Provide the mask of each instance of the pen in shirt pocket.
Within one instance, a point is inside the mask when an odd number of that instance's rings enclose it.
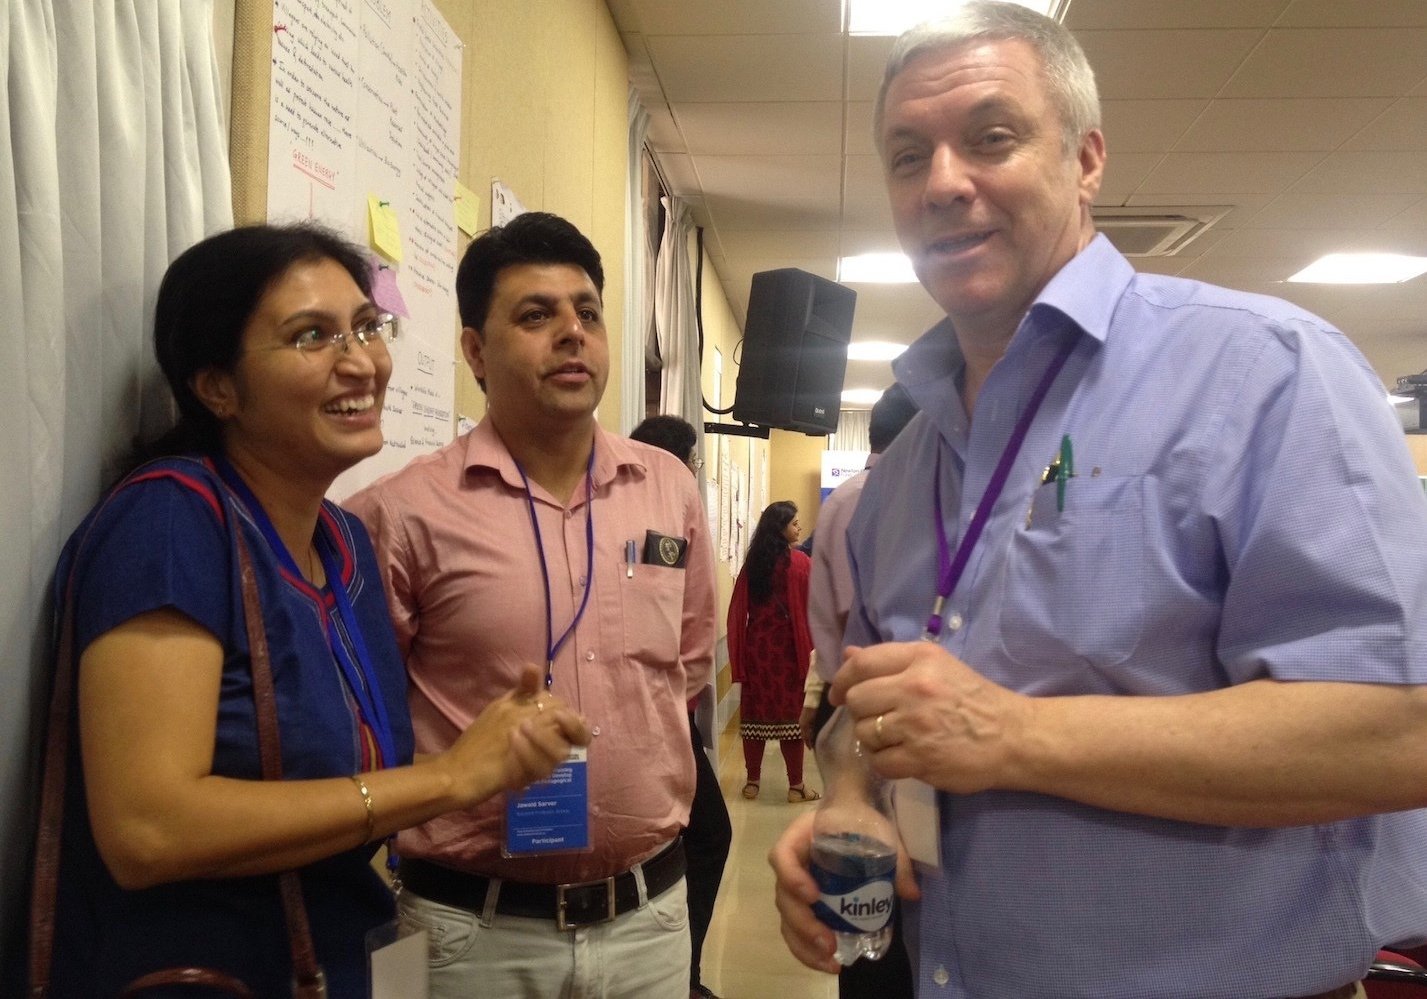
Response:
[[[626,577],[633,578],[635,561],[637,552],[636,540],[628,540],[625,545],[625,559],[627,568]]]

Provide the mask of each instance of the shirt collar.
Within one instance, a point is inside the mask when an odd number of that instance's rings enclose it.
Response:
[[[1028,312],[1041,316],[1052,310],[1101,343],[1105,342],[1118,303],[1136,272],[1103,234],[1096,234],[1089,244],[1062,267],[1039,294]],[[958,384],[965,362],[949,317],[935,324],[893,362],[894,375],[921,410],[928,412],[946,437],[966,434],[967,422]],[[1026,325],[1025,319],[1012,342],[1016,343]]]
[[[524,492],[524,486],[520,472],[513,457],[487,416],[466,436],[465,467],[468,473],[479,468],[495,471],[509,488]],[[643,474],[647,471],[642,455],[624,438],[608,433],[597,422],[594,427],[595,461],[593,472],[595,487],[597,492],[616,478],[622,468],[629,467]],[[577,505],[583,498],[583,490],[577,490],[572,500]]]

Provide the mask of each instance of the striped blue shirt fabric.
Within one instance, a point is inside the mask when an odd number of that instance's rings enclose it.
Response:
[[[932,476],[940,474],[941,516],[954,549],[1031,392],[1065,337],[1078,343],[1035,418],[1007,483],[946,612],[940,644],[988,678],[1027,695],[1168,696],[1213,690],[1257,679],[1427,684],[1427,505],[1381,383],[1342,332],[1287,302],[1135,270],[1099,235],[1044,288],[982,388],[969,422],[957,388],[963,360],[948,322],[932,328],[895,363],[896,375],[922,410],[873,470],[848,533],[856,593],[847,644],[917,639],[938,585]],[[924,899],[907,918],[921,997],[1194,999],[1302,996],[1336,987],[1363,974],[1379,945],[1427,937],[1427,812],[1416,811],[1287,829],[1225,828],[1108,811],[1053,796],[994,791],[940,797],[943,869],[920,880]],[[1069,436],[1075,469],[1061,499],[1045,474]]]

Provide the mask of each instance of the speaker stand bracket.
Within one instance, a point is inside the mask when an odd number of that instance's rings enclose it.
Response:
[[[766,439],[770,438],[770,428],[764,427],[739,424],[724,424],[709,422],[705,422],[703,427],[705,434],[717,434],[752,437]]]

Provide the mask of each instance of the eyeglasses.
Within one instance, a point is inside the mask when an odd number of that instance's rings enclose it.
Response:
[[[390,344],[396,340],[398,335],[398,325],[394,316],[387,313],[381,313],[345,332],[335,331],[318,326],[303,330],[290,342],[300,353],[314,355],[321,354],[339,346],[344,353],[349,349],[349,340],[354,339],[365,348],[377,343]]]
[[[700,456],[696,455],[692,455],[686,460],[689,467],[695,471],[700,470],[704,464],[704,459]]]

